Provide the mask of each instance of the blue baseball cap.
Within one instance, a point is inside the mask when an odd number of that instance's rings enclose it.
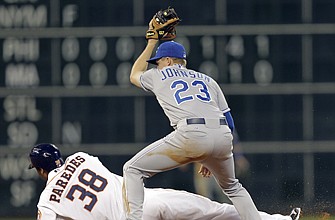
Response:
[[[170,57],[175,58],[186,59],[186,54],[184,46],[174,41],[168,41],[163,43],[158,47],[158,48],[155,56],[148,60],[146,61],[149,63],[153,64],[157,64],[156,61],[164,57]]]

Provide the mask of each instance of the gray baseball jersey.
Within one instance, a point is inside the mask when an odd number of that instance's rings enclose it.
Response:
[[[232,135],[227,123],[221,123],[220,118],[224,118],[224,113],[230,111],[224,95],[219,86],[212,78],[206,75],[186,68],[178,63],[172,66],[168,66],[161,69],[155,68],[145,71],[140,77],[141,86],[146,90],[153,92],[175,130],[165,137],[151,144],[140,151],[135,156],[125,163],[123,168],[125,191],[124,193],[127,210],[127,219],[132,220],[138,220],[143,218],[142,207],[144,199],[143,178],[149,178],[157,173],[172,169],[191,162],[199,162],[203,164],[210,170],[222,189],[231,200],[243,220],[260,220],[261,218],[248,192],[239,182],[235,177],[235,173],[232,149]],[[189,123],[191,119],[197,123]]]
[[[146,90],[151,91],[155,94],[157,99],[170,121],[171,126],[175,127],[181,119],[190,118],[219,118],[224,116],[222,114],[230,110],[223,93],[218,84],[210,77],[202,73],[188,69],[179,64],[174,64],[176,65],[166,67],[160,70],[156,68],[152,68],[141,75],[141,81],[142,87]]]

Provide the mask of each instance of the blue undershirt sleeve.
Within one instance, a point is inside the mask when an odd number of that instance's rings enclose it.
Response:
[[[228,126],[230,129],[233,134],[233,132],[235,127],[233,118],[229,110],[228,112],[224,113],[224,115],[228,124]]]

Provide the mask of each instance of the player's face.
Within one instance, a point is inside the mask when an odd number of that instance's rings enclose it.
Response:
[[[164,67],[173,65],[173,59],[169,57],[164,57],[156,61],[157,65],[157,68],[160,69],[164,68]]]

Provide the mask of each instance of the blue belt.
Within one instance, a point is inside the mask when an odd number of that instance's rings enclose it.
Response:
[[[205,119],[206,118],[188,118],[190,119],[186,119],[186,123],[189,125],[190,124],[206,124]],[[227,125],[227,122],[225,118],[221,118],[219,119],[220,125]]]

